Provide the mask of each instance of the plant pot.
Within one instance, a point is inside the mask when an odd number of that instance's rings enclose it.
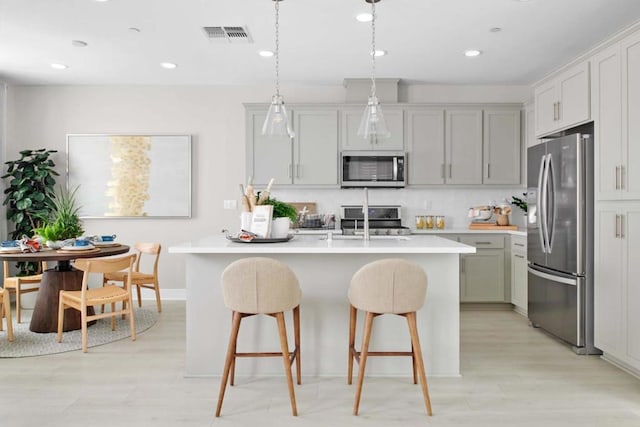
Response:
[[[271,238],[286,238],[289,232],[291,223],[290,219],[287,217],[283,217],[281,218],[276,218],[272,220],[271,227]]]

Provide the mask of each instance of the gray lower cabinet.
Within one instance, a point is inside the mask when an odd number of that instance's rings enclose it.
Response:
[[[377,138],[373,136],[369,139],[365,139],[357,134],[360,123],[364,110],[364,103],[362,107],[347,107],[341,109],[341,125],[342,131],[341,150],[379,150],[400,151],[404,150],[404,142],[403,109],[382,106],[384,117],[390,134],[390,138]]]
[[[484,235],[460,236],[460,242],[476,247],[477,251],[475,254],[466,254],[461,256],[460,297],[461,302],[505,302],[505,265],[504,236]]]
[[[511,239],[511,302],[514,306],[515,310],[521,314],[526,315],[528,303],[527,286],[527,266],[526,237],[513,235]]]
[[[246,107],[247,148],[247,175],[252,176],[256,185],[266,185],[272,177],[276,185],[338,186],[338,110],[334,108],[312,107],[290,108],[289,114],[295,134],[294,138],[264,136],[261,132],[268,105]]]

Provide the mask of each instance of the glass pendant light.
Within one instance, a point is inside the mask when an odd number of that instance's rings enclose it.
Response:
[[[275,55],[276,93],[272,97],[271,104],[267,113],[267,116],[262,128],[262,134],[270,136],[282,136],[286,135],[293,139],[294,134],[291,128],[289,118],[285,107],[284,102],[279,90],[279,3],[284,0],[273,0],[275,4]]]
[[[371,29],[372,27],[372,46],[370,51],[372,67],[371,82],[372,80],[371,92],[363,115],[360,124],[357,135],[369,140],[373,135],[376,138],[387,138],[391,136],[386,124],[383,113],[376,94],[376,85],[375,78],[376,66],[375,29],[375,23],[376,19],[375,4],[381,0],[364,0],[371,4],[372,12]]]

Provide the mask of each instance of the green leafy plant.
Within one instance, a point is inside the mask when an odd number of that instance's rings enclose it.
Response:
[[[39,235],[44,239],[48,241],[64,240],[79,237],[84,233],[78,213],[80,208],[76,204],[75,196],[79,187],[77,187],[69,193],[65,193],[60,187],[60,192],[56,196],[54,200],[54,208],[43,226],[34,230],[35,233]]]
[[[54,169],[55,164],[50,157],[57,150],[48,150],[44,149],[20,151],[20,159],[6,162],[7,172],[1,178],[8,179],[8,185],[4,192],[5,196],[3,204],[6,208],[6,219],[13,223],[15,228],[10,234],[12,239],[20,239],[24,235],[31,236],[33,229],[40,226],[44,218],[48,217],[53,207],[55,177],[59,175]],[[38,263],[26,263],[22,262],[17,264],[19,269],[18,275],[36,274]]]
[[[516,206],[526,213],[527,213],[528,209],[528,205],[526,201],[526,200],[523,199],[512,195],[512,199],[511,204]],[[523,193],[523,196],[526,196],[526,193]]]
[[[297,211],[295,207],[291,205],[273,198],[269,198],[262,204],[267,205],[273,205],[273,218],[277,218],[286,217],[290,219],[294,224],[297,220]]]

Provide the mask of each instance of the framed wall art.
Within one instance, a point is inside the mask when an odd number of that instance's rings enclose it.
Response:
[[[191,135],[173,135],[109,134],[101,135],[69,134],[67,138],[67,185],[69,190],[78,187],[76,195],[77,202],[80,207],[79,215],[83,218],[191,218]]]

